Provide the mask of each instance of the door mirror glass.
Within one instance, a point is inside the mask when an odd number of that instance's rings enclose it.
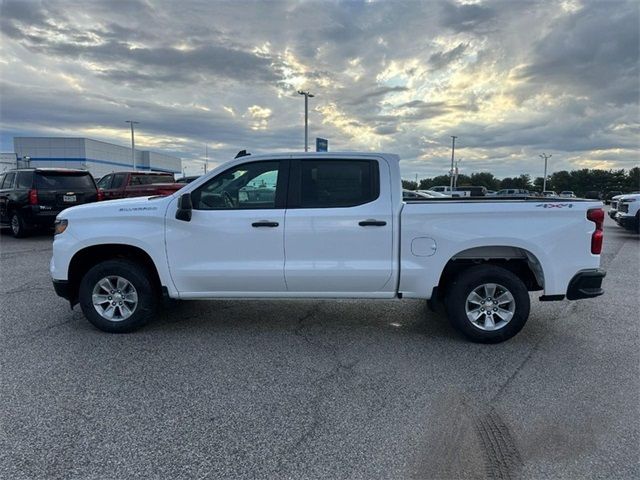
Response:
[[[186,193],[179,197],[178,202],[178,207],[176,213],[176,219],[184,221],[190,221],[192,216],[192,210],[193,208],[191,195],[190,193]]]

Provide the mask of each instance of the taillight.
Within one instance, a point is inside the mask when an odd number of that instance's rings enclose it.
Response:
[[[102,190],[98,189],[97,192],[97,201],[100,201],[104,200],[104,192]]]
[[[587,219],[595,223],[595,230],[592,235],[591,242],[591,254],[600,254],[602,250],[604,231],[603,233],[604,211],[599,208],[597,209],[589,209],[587,212]]]
[[[32,205],[37,205],[38,203],[38,194],[36,189],[33,189],[29,190],[29,204]]]

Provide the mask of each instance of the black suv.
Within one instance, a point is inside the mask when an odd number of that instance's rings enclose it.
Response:
[[[0,173],[0,224],[9,225],[14,236],[18,238],[26,236],[31,229],[38,227],[52,227],[58,213],[68,207],[91,202],[99,200],[99,193],[93,178],[89,172],[83,170],[44,168],[10,170]]]

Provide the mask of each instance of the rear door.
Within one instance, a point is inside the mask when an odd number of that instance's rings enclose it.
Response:
[[[288,292],[303,292],[309,296],[356,296],[377,295],[394,292],[396,286],[391,284],[393,261],[393,215],[390,188],[390,172],[387,162],[377,159],[350,160],[310,158],[292,161],[290,184],[290,193],[285,222],[285,276]]]
[[[76,172],[50,170],[37,170],[34,175],[34,187],[37,192],[38,202],[41,209],[56,211],[60,211],[66,208],[76,205],[97,201],[97,191],[95,183],[89,172],[80,171]]]

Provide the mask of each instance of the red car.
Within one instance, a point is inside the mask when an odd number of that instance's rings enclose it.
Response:
[[[100,179],[97,185],[105,201],[109,200],[130,197],[134,197],[160,195],[170,195],[184,186],[184,183],[176,183],[173,174],[161,172],[121,171],[106,175]]]

